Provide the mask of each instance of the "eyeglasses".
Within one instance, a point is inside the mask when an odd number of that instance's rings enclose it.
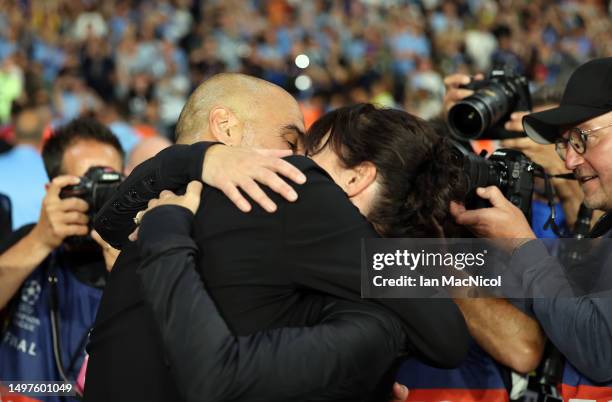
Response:
[[[612,123],[605,126],[584,130],[578,127],[575,127],[568,130],[567,138],[558,138],[555,142],[555,149],[557,153],[562,160],[565,160],[568,144],[569,143],[576,153],[583,155],[587,149],[587,138],[593,133],[608,127],[612,127]]]

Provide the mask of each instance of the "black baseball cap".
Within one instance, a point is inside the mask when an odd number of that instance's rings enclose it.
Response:
[[[526,134],[535,141],[542,144],[551,143],[560,135],[559,127],[577,124],[606,113],[612,111],[612,57],[591,60],[580,66],[572,73],[566,87],[561,101],[558,107],[544,111],[527,115],[523,119],[523,127]]]

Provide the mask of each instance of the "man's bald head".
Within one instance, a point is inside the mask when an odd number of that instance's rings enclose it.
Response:
[[[26,143],[38,146],[41,140],[43,134],[44,126],[41,118],[36,110],[32,108],[25,108],[17,116],[15,120],[15,134],[16,138],[19,143]]]
[[[226,142],[224,136],[240,136],[241,143],[247,143],[253,140],[252,136],[265,135],[266,133],[251,132],[250,128],[257,126],[269,119],[270,114],[286,114],[284,118],[294,122],[297,117],[301,122],[302,118],[296,100],[283,89],[276,85],[261,79],[238,73],[225,73],[216,75],[202,83],[191,95],[182,111],[177,124],[176,133],[177,143],[188,144],[203,140]],[[271,126],[267,129],[277,130]]]
[[[158,136],[153,136],[142,140],[135,146],[132,149],[127,158],[127,162],[124,171],[125,176],[130,174],[134,168],[143,162],[151,158],[164,149],[172,145],[170,141],[164,137]]]

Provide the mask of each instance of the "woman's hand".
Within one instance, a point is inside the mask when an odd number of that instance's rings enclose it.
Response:
[[[147,209],[138,213],[137,218],[140,222],[145,214],[156,207],[164,205],[174,205],[181,206],[190,210],[194,215],[199,207],[203,184],[198,181],[193,181],[188,184],[184,195],[177,195],[171,191],[165,190],[161,192],[159,198],[156,198],[149,201]]]
[[[305,175],[296,167],[280,158],[292,155],[292,150],[263,150],[238,147],[232,147],[224,145],[214,145],[207,151],[204,161],[202,172],[202,181],[207,184],[220,190],[243,212],[251,211],[251,205],[241,193],[239,189],[243,191],[269,213],[276,211],[276,205],[265,193],[258,184],[263,184],[279,194],[289,201],[293,202],[298,198],[297,193],[279,175],[288,178],[298,184],[303,184],[306,180]]]
[[[157,207],[164,205],[177,205],[189,209],[194,215],[199,207],[203,186],[202,182],[197,181],[192,181],[187,186],[185,194],[180,196],[168,190],[161,191],[159,198],[151,199],[146,210],[139,211],[133,221],[138,225],[139,225],[146,213]],[[129,235],[129,240],[136,241],[138,236],[138,226],[137,229]]]

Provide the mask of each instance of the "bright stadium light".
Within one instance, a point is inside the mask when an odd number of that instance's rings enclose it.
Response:
[[[295,85],[297,89],[301,91],[305,91],[311,88],[312,84],[312,81],[310,77],[306,75],[299,75],[295,80]]]
[[[307,55],[303,54],[300,54],[296,56],[295,61],[296,66],[301,69],[304,69],[308,67],[310,63],[309,57]]]

